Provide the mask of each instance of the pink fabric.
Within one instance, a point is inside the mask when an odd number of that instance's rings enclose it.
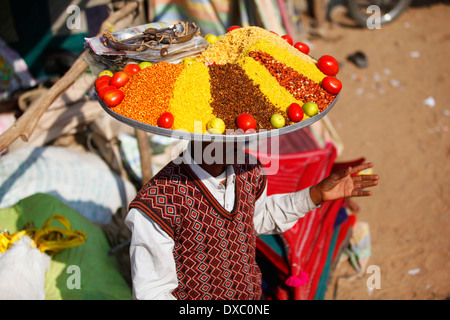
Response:
[[[299,287],[305,284],[309,279],[309,278],[308,274],[302,271],[301,271],[299,275],[293,275],[288,278],[285,282],[285,284],[291,287]]]

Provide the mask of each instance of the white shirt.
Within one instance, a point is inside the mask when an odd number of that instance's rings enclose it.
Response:
[[[124,221],[132,233],[130,248],[131,269],[133,289],[133,297],[140,300],[149,299],[175,299],[171,292],[178,287],[177,273],[173,253],[174,243],[172,238],[156,223],[147,215],[138,209],[132,208]],[[308,188],[294,193],[284,194],[267,195],[267,184],[265,190],[255,204],[254,227],[257,235],[281,233],[291,228],[300,218],[317,207],[311,200]],[[234,206],[235,196],[235,175],[233,166],[227,166],[226,170],[220,177],[213,177],[192,160],[186,151],[183,156],[184,160],[216,199],[227,211],[231,211]],[[220,183],[226,178],[226,184]]]

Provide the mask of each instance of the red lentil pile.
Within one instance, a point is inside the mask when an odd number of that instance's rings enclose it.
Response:
[[[116,107],[112,108],[113,111],[132,119],[155,126],[157,126],[157,121],[160,115],[169,109],[170,101],[173,95],[174,84],[184,67],[183,65],[161,62],[150,67],[144,68],[138,73],[132,76],[128,82],[121,89],[125,96],[122,102]]]
[[[270,55],[264,52],[258,51],[252,51],[248,55],[257,61],[258,61],[267,68],[271,75],[277,79],[278,83],[291,93],[297,100],[301,100],[303,102],[313,101],[318,105],[320,112],[326,109],[329,104],[335,99],[335,96],[329,93],[318,84],[299,73],[290,67],[276,60]]]
[[[289,120],[284,112],[280,110],[270,103],[260,90],[246,74],[242,68],[236,64],[227,63],[220,65],[210,65],[209,68],[211,91],[212,100],[211,105],[213,109],[213,113],[224,121],[227,129],[238,129],[235,123],[237,116],[243,113],[249,113],[254,117],[257,123],[257,132],[261,129],[274,129],[270,122],[270,118],[273,114],[278,113],[284,115],[287,124]]]

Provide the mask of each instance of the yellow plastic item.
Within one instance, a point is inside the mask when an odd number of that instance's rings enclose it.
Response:
[[[358,173],[360,175],[369,175],[373,174],[373,168],[366,168],[368,169],[363,170]]]
[[[3,253],[11,247],[13,243],[20,239],[22,236],[27,235],[33,240],[37,248],[51,256],[64,249],[74,247],[83,244],[87,237],[83,231],[77,230],[72,230],[70,222],[67,218],[61,215],[55,215],[46,220],[42,227],[38,229],[34,228],[33,224],[27,224],[22,230],[10,235],[6,232],[0,233],[0,253]],[[64,228],[52,226],[51,225],[52,220],[57,220],[62,224]]]

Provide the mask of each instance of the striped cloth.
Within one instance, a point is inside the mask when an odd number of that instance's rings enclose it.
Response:
[[[219,35],[224,34],[231,25],[236,24],[243,26],[257,25],[266,29],[274,31],[280,34],[285,34],[286,30],[283,24],[277,0],[245,1],[238,1],[236,8],[233,0],[154,0],[154,22],[163,21],[174,23],[181,20],[194,22],[199,25],[201,30],[204,35],[209,34]]]

